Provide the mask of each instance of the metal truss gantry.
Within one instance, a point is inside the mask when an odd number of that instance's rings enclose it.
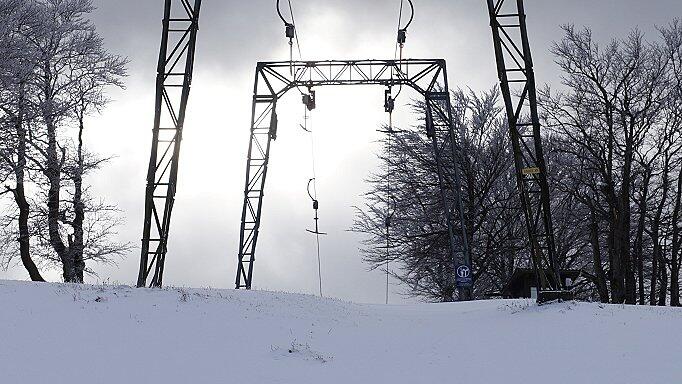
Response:
[[[455,229],[455,214],[463,222],[458,170],[442,166],[457,156],[456,139],[453,132],[445,62],[440,60],[347,60],[346,61],[268,62],[258,63],[254,88],[251,134],[240,238],[239,258],[236,287],[249,289],[251,285],[256,244],[260,225],[263,195],[271,142],[277,135],[276,102],[289,90],[296,87],[314,87],[324,85],[346,85],[375,84],[387,86],[407,85],[418,91],[425,98],[427,133],[433,142],[453,258],[456,266],[470,266],[469,252],[463,225]],[[555,254],[546,167],[542,149],[534,74],[522,0],[487,0],[501,89],[507,112],[517,177],[529,240],[531,258],[539,285],[539,301],[568,297],[562,286]],[[154,125],[145,199],[145,213],[138,286],[161,286],[172,210],[176,188],[181,139],[192,76],[198,20],[201,0],[165,0],[162,39],[157,72]]]
[[[195,0],[193,5],[187,0],[165,0],[162,38],[157,71],[155,105],[155,112],[151,153],[147,177],[145,200],[145,212],[139,273],[137,287],[150,286],[159,287],[162,283],[172,209],[176,190],[180,149],[186,109],[192,77],[196,38],[201,0]]]
[[[551,214],[546,164],[544,158],[541,139],[541,130],[538,113],[535,77],[527,31],[523,0],[487,0],[501,91],[505,103],[514,157],[517,181],[529,239],[531,259],[538,283],[538,302],[569,298],[570,294],[563,289],[556,257]]]
[[[470,260],[461,201],[460,175],[457,167],[445,167],[458,157],[456,136],[454,131],[445,60],[439,59],[433,60],[410,59],[406,60],[358,60],[258,62],[256,69],[253,98],[250,141],[248,153],[243,207],[241,219],[236,288],[251,289],[256,246],[260,229],[264,190],[270,156],[271,142],[277,138],[277,101],[288,91],[295,88],[312,88],[331,85],[359,85],[408,86],[420,93],[424,98],[426,105],[426,123],[427,135],[431,138],[438,170],[443,209],[450,238],[450,247],[455,267],[465,265],[470,268]],[[460,294],[466,297],[471,296],[466,287]]]

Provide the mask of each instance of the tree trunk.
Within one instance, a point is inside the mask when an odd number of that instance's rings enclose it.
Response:
[[[616,193],[613,174],[614,156],[614,143],[616,139],[614,127],[614,109],[610,97],[602,90],[602,100],[606,108],[604,112],[608,130],[606,167],[605,171],[606,195],[608,201],[609,211],[609,227],[608,240],[609,262],[610,267],[609,272],[609,276],[611,291],[611,299],[613,303],[622,303],[624,300],[624,280],[621,253],[621,223],[622,205],[619,198]]]
[[[608,204],[609,208],[607,244],[608,256],[608,266],[609,264],[608,276],[612,302],[618,303],[618,298],[622,296],[623,285],[618,283],[617,277],[620,272],[620,265],[618,251],[618,239],[619,237],[618,232],[619,208],[614,195],[612,200],[610,199]]]
[[[665,255],[666,251],[665,249],[660,252],[661,261],[660,259],[660,286],[658,294],[658,301],[657,305],[661,306],[665,306],[666,304],[668,285],[667,264]],[[664,244],[667,244],[667,234],[664,239]]]
[[[609,303],[609,296],[606,279],[602,263],[599,239],[599,225],[594,210],[591,209],[590,216],[590,237],[593,253],[593,262],[597,288],[601,303]]]
[[[613,218],[613,224],[615,228],[613,228],[612,240],[613,242],[611,260],[611,297],[613,303],[623,303],[625,299],[624,274],[622,244],[624,240],[622,220],[620,213],[614,213]],[[622,205],[619,198],[618,201],[616,211],[621,212]]]
[[[30,213],[30,206],[26,198],[25,191],[25,178],[27,135],[23,125],[24,93],[24,87],[21,83],[19,93],[18,110],[15,125],[17,137],[17,162],[14,168],[16,183],[16,187],[12,192],[19,211],[18,223],[19,233],[20,256],[22,263],[28,272],[32,281],[45,281],[30,255],[30,235],[28,222]]]
[[[621,266],[618,282],[624,284],[622,295],[618,302],[624,302],[628,304],[636,304],[636,297],[634,271],[632,267],[630,248],[631,214],[630,203],[631,172],[633,160],[633,149],[629,142],[626,147],[623,171],[623,178],[619,202],[620,209],[619,232],[619,255]]]
[[[656,244],[658,241],[658,236],[652,228],[652,240],[654,243],[654,250],[652,258],[651,271],[650,284],[649,301],[649,305],[655,305],[656,301],[656,290],[658,275],[658,262],[657,251],[658,245]]]
[[[641,306],[645,304],[645,294],[643,268],[644,263],[643,258],[643,239],[646,222],[646,216],[648,201],[648,194],[651,175],[651,171],[649,167],[647,167],[642,182],[642,191],[638,207],[639,213],[634,250],[634,259],[636,263],[638,287],[638,302]]]
[[[679,221],[679,216],[682,203],[682,166],[678,173],[675,205],[672,216],[672,240],[671,263],[670,297],[670,306],[680,306],[680,290],[679,281],[680,265],[678,257],[681,243]]]
[[[85,205],[82,199],[82,180],[84,171],[83,150],[83,141],[82,137],[84,129],[83,118],[82,112],[79,117],[79,127],[77,157],[77,167],[73,174],[74,190],[73,200],[74,210],[74,218],[72,225],[74,230],[73,241],[69,248],[71,253],[75,271],[75,276],[78,282],[82,283],[84,280],[84,274],[85,264],[83,256],[84,248],[84,236],[83,225],[85,213]]]
[[[49,242],[62,262],[63,278],[65,282],[74,282],[75,278],[75,273],[73,261],[67,247],[61,238],[59,229],[60,211],[61,164],[61,161],[57,151],[56,138],[56,133],[53,125],[52,128],[48,128],[48,146],[47,151],[48,159],[45,173],[49,183],[47,203],[48,215],[48,226]],[[53,124],[48,123],[48,126]]]
[[[61,170],[63,162],[64,154],[58,150],[56,126],[54,115],[51,85],[50,67],[48,62],[45,66],[45,75],[46,73],[44,93],[45,97],[44,105],[42,109],[43,117],[47,129],[48,143],[46,151],[46,158],[45,175],[49,183],[47,202],[48,218],[48,231],[50,244],[55,251],[62,262],[63,278],[65,282],[75,282],[75,273],[74,264],[69,251],[61,238],[59,230],[60,210],[60,202]]]
[[[662,214],[666,204],[669,190],[669,170],[670,156],[666,152],[664,162],[664,166],[662,172],[662,186],[661,199],[656,210],[655,216],[652,220],[651,233],[653,245],[651,283],[649,305],[656,305],[656,295],[657,297],[656,283],[658,278],[665,276],[665,282],[661,281],[662,285],[662,289],[667,290],[666,282],[667,282],[666,264],[661,250],[660,237],[660,227]]]

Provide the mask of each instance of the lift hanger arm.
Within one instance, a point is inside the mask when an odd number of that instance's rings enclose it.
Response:
[[[414,6],[412,0],[408,0],[409,6],[410,4],[411,15],[409,20],[405,26],[402,30],[407,30],[408,26],[409,27],[413,20],[414,16]]]
[[[277,0],[276,5],[278,15],[282,21],[286,26],[291,25],[293,25],[293,23],[290,23],[287,21],[281,12],[280,7],[280,0]],[[293,22],[293,20],[291,21]]]

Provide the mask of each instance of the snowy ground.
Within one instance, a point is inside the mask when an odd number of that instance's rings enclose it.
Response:
[[[539,306],[523,300],[497,300],[466,303],[388,306],[354,304],[302,295],[251,291],[175,289],[152,290],[118,286],[86,286],[0,281],[0,383],[287,383],[488,383],[682,383],[682,309],[567,303]]]

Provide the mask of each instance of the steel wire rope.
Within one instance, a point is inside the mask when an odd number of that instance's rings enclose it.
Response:
[[[387,133],[387,159],[386,182],[386,189],[387,197],[386,201],[387,207],[385,222],[386,249],[385,268],[386,283],[385,294],[385,303],[388,304],[389,300],[390,256],[391,243],[390,230],[392,218],[395,213],[395,199],[391,192],[391,155],[393,130],[392,113],[393,107],[391,106],[389,113],[389,123]],[[414,17],[414,8],[412,0],[408,0],[411,10],[411,16],[405,27],[401,29],[401,25],[403,12],[404,0],[400,0],[399,14],[397,23],[398,37],[395,44],[394,55],[394,60],[398,59],[398,49],[400,53],[398,70],[402,72],[402,56],[404,39],[406,31]],[[395,96],[389,95],[392,99],[393,104],[402,91],[402,82]],[[394,69],[392,66],[391,71],[391,77],[393,79]],[[393,203],[393,209],[391,209],[391,203]]]
[[[312,177],[308,182],[307,190],[310,197],[313,201],[313,208],[315,212],[315,230],[313,231],[307,230],[316,235],[316,245],[317,255],[319,291],[320,297],[323,297],[322,286],[321,265],[320,242],[320,234],[326,234],[319,231],[318,222],[318,197],[316,184],[317,184],[315,152],[315,147],[314,134],[312,126],[312,115],[308,115],[308,107],[304,104],[304,124],[300,127],[309,134],[310,142]],[[312,192],[311,194],[310,187],[312,183]]]

